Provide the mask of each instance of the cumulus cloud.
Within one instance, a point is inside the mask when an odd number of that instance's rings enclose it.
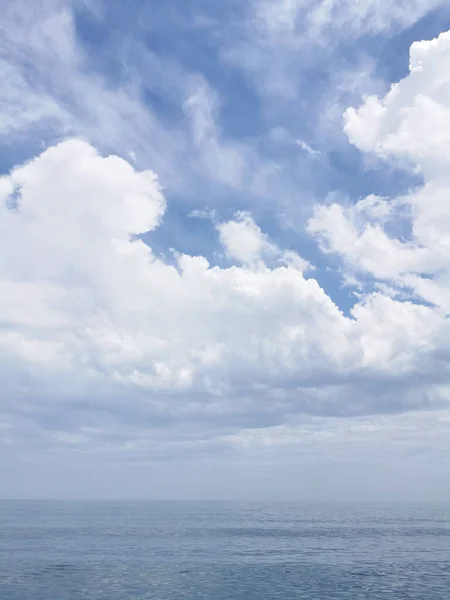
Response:
[[[239,212],[236,216],[236,220],[229,221],[219,224],[217,228],[220,235],[221,242],[226,252],[227,256],[244,264],[252,264],[261,260],[264,254],[272,255],[276,253],[276,247],[268,241],[267,237],[255,223],[249,213]]]
[[[309,222],[309,231],[318,236],[325,251],[339,253],[354,270],[367,273],[379,280],[384,280],[398,290],[408,291],[420,299],[436,306],[448,313],[450,309],[450,275],[448,264],[450,225],[448,202],[449,165],[447,148],[450,141],[450,107],[448,95],[445,91],[450,82],[450,74],[446,66],[450,58],[450,33],[446,32],[433,40],[414,43],[411,48],[409,75],[391,88],[384,98],[369,97],[359,109],[349,108],[345,114],[345,130],[351,142],[362,151],[374,153],[384,160],[390,160],[420,173],[424,184],[404,196],[396,198],[365,198],[353,206],[345,207],[335,203],[317,207],[315,215]],[[401,229],[410,231],[406,238],[400,234]]]
[[[428,179],[442,176],[446,173],[447,161],[445,150],[448,146],[450,126],[447,88],[449,77],[447,64],[450,51],[450,32],[444,32],[435,40],[415,42],[411,47],[410,52],[409,76],[392,86],[388,94],[382,99],[373,96],[369,97],[359,109],[349,108],[345,114],[345,130],[351,142],[360,149],[367,152],[374,152],[381,157],[402,160],[417,168]]]
[[[100,158],[88,143],[72,140],[45,151],[42,155],[3,178],[2,241],[9,252],[2,254],[3,305],[10,307],[9,323],[16,323],[20,329],[6,333],[11,355],[31,359],[29,366],[47,364],[53,374],[52,358],[70,372],[83,354],[88,378],[109,374],[113,380],[145,389],[160,390],[202,389],[221,396],[240,382],[246,387],[253,387],[251,372],[261,362],[274,363],[270,370],[278,379],[286,367],[295,369],[295,339],[307,337],[310,325],[308,315],[317,313],[345,328],[345,320],[314,280],[306,280],[295,266],[274,268],[235,267],[227,269],[211,268],[205,258],[178,255],[176,267],[166,265],[154,256],[148,246],[131,236],[155,228],[162,215],[164,203],[154,176],[150,173],[138,173],[128,163],[116,157]],[[286,365],[264,343],[265,336],[271,328],[283,340],[291,340],[284,352],[294,353]],[[255,258],[255,250],[248,246],[248,229],[234,241],[228,230],[228,246],[244,260]],[[39,335],[23,335],[21,328],[29,319]],[[315,360],[306,345],[300,352],[305,365]],[[302,305],[305,311],[298,328],[296,313]],[[45,323],[55,325],[55,339],[46,328]],[[261,239],[261,245],[268,244],[260,230],[253,226]],[[16,199],[12,208],[10,200],[13,193]],[[265,335],[258,328],[264,322]],[[79,356],[79,343],[85,348]],[[37,286],[33,295],[29,286]]]
[[[227,257],[245,265],[251,265],[264,264],[264,262],[278,261],[280,263],[293,266],[299,270],[303,271],[311,268],[311,265],[292,250],[282,250],[275,244],[270,241],[268,235],[262,232],[261,228],[255,223],[250,213],[242,211],[238,211],[235,215],[234,219],[226,222],[218,223],[216,227],[219,233],[221,243],[226,253]]]
[[[2,401],[4,415],[17,415],[16,427],[36,403],[45,405],[62,442],[81,440],[87,435],[85,428],[100,426],[92,416],[106,411],[114,423],[126,409],[129,424],[137,427],[141,420],[173,422],[203,419],[219,432],[238,430],[245,422],[250,426],[280,423],[297,414],[352,414],[446,405],[448,392],[446,378],[437,385],[428,379],[437,368],[433,358],[438,341],[446,352],[443,334],[448,324],[435,310],[378,294],[366,296],[353,310],[353,318],[345,317],[312,277],[307,279],[294,260],[283,266],[267,266],[264,260],[267,249],[282,254],[246,213],[218,227],[226,250],[243,265],[226,268],[213,267],[201,256],[176,255],[176,266],[164,263],[136,235],[159,226],[165,205],[155,174],[139,171],[118,156],[101,157],[88,143],[71,139],[52,148],[1,178],[1,278],[0,311],[3,322],[0,339],[5,396]],[[73,420],[68,428],[64,414],[66,405],[76,405]],[[93,406],[88,418],[80,407],[87,401]]]

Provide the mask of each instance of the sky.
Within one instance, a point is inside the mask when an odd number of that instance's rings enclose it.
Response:
[[[1,0],[0,56],[0,498],[120,499],[205,499],[338,501],[449,501],[450,492],[450,8],[445,0],[232,0],[217,3],[209,0]]]

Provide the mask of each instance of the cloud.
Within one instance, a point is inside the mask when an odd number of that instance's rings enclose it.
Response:
[[[444,32],[435,40],[416,42],[411,46],[410,53],[409,76],[393,86],[383,100],[370,96],[359,109],[349,108],[345,114],[345,131],[353,144],[363,151],[375,153],[381,157],[399,160],[416,167],[427,178],[442,177],[446,169],[447,161],[444,150],[447,146],[450,128],[448,95],[445,91],[448,80],[446,65],[450,51],[450,32]]]
[[[275,36],[282,43],[288,44],[299,40],[300,36],[306,37],[310,43],[317,44],[325,43],[325,37],[328,42],[334,43],[332,37],[334,32],[346,32],[346,35],[359,36],[369,33],[385,32],[395,28],[405,28],[413,24],[429,12],[445,4],[442,0],[403,0],[394,4],[377,0],[364,0],[356,3],[349,0],[321,0],[315,3],[308,0],[257,0],[253,3],[261,25],[270,37]]]
[[[147,246],[130,236],[156,227],[162,215],[164,203],[154,176],[150,172],[138,173],[128,163],[116,157],[100,158],[88,143],[72,140],[45,151],[42,155],[1,180],[3,190],[2,241],[16,259],[2,262],[3,308],[9,307],[9,324],[18,326],[6,332],[5,343],[20,365],[23,358],[33,372],[47,365],[51,378],[58,370],[57,365],[75,375],[79,367],[90,382],[107,375],[118,383],[151,390],[171,390],[195,389],[221,396],[233,383],[234,378],[252,387],[250,374],[245,374],[245,362],[253,371],[261,360],[271,361],[272,349],[264,350],[263,338],[257,337],[246,346],[241,339],[248,327],[256,332],[258,322],[267,318],[282,338],[293,336],[291,344],[298,335],[303,337],[309,327],[297,331],[294,307],[300,302],[308,313],[317,311],[333,321],[341,322],[340,313],[313,280],[307,281],[294,266],[274,268],[210,268],[205,258],[179,255],[176,269],[155,258]],[[277,329],[281,297],[285,306],[285,328]],[[13,192],[17,196],[14,208],[10,207],[9,198]],[[21,329],[27,325],[35,332],[30,336]],[[293,298],[285,298],[284,288],[291,290]],[[86,369],[78,362],[82,355],[87,362]],[[276,379],[282,375],[274,363]],[[307,307],[309,297],[313,300],[313,307]]]
[[[121,85],[112,84],[105,73],[98,69],[90,54],[78,37],[75,11],[93,11],[95,19],[101,18],[101,3],[76,0],[59,0],[37,1],[21,0],[9,4],[2,19],[2,58],[0,63],[4,84],[0,92],[0,104],[4,109],[0,118],[0,143],[10,144],[12,140],[26,140],[32,144],[38,136],[47,146],[70,136],[80,137],[109,150],[113,147],[118,154],[127,155],[132,150],[137,156],[149,159],[163,177],[171,179],[176,187],[176,158],[172,143],[180,137],[180,132],[162,126],[155,114],[143,99],[143,85],[119,49],[113,60],[123,60]],[[163,68],[168,88],[175,79],[179,79],[181,88],[186,84],[186,76],[172,65],[152,62],[152,53],[142,51],[142,60],[148,59],[147,72],[149,78]],[[136,46],[140,38],[136,35]]]
[[[198,152],[197,156],[200,168],[214,178],[233,187],[240,188],[248,186],[248,178],[252,176],[252,171],[248,168],[252,158],[250,150],[243,144],[224,141],[217,125],[218,100],[214,92],[203,78],[195,77],[192,81],[192,92],[184,103],[184,110],[189,120],[194,145]]]
[[[262,258],[263,254],[274,255],[277,250],[275,246],[268,241],[267,237],[255,223],[249,213],[239,212],[236,216],[236,220],[226,222],[222,223],[217,226],[220,236],[221,242],[226,252],[227,256],[243,264],[253,264],[259,262]]]
[[[397,67],[392,59],[388,65],[383,64],[383,55],[390,46],[395,35],[417,24],[427,15],[444,8],[447,4],[442,0],[409,0],[393,3],[376,0],[353,1],[349,0],[252,0],[243,4],[242,23],[233,28],[234,35],[224,39],[222,49],[223,59],[242,71],[259,97],[265,121],[276,127],[282,124],[301,140],[308,140],[311,147],[321,149],[324,156],[336,148],[346,150],[347,142],[341,128],[342,112],[350,105],[360,102],[363,97],[372,94],[384,94],[389,84],[383,77],[388,70]]]
[[[273,241],[249,206],[222,222],[211,183],[245,195],[250,206],[256,195],[273,200],[272,213],[277,213],[296,180],[282,158],[261,152],[270,135],[251,140],[233,138],[223,125],[221,99],[204,76],[188,72],[175,61],[160,61],[146,51],[141,58],[154,81],[165,81],[164,97],[180,108],[178,119],[163,121],[142,98],[143,86],[126,60],[125,80],[118,86],[97,72],[77,39],[72,3],[53,0],[43,3],[12,3],[5,15],[1,102],[5,105],[0,130],[4,144],[45,131],[48,149],[0,177],[0,439],[16,466],[33,464],[72,486],[64,472],[70,466],[114,470],[119,465],[165,464],[157,477],[163,482],[168,463],[192,459],[205,467],[219,457],[229,482],[240,465],[246,478],[267,463],[276,479],[280,465],[289,465],[285,482],[292,481],[296,466],[338,458],[356,464],[359,456],[394,457],[398,466],[423,443],[423,457],[445,452],[450,393],[448,362],[449,355],[448,188],[448,103],[447,93],[448,34],[411,46],[411,72],[383,97],[371,95],[359,107],[345,112],[345,133],[356,149],[421,176],[424,184],[399,197],[368,196],[353,204],[335,199],[316,207],[307,229],[324,253],[340,255],[344,276],[360,284],[356,304],[345,315],[319,273],[284,241]],[[307,8],[303,31],[297,17],[303,4],[278,3],[281,13],[267,24],[308,41],[315,27],[327,39],[335,28],[349,29],[352,35],[405,27],[426,12],[428,4],[335,3]],[[151,246],[171,214],[166,207],[173,191],[195,198],[199,208],[189,214],[210,220],[230,266],[213,266],[206,257],[177,252],[166,262]],[[297,50],[279,43],[265,76],[282,65],[276,85],[295,98],[298,81],[288,78]],[[257,76],[266,56],[257,42],[242,62]],[[284,146],[299,146],[311,157],[319,151],[303,141],[303,131],[289,131]],[[284,128],[271,127],[275,142],[282,147]],[[100,3],[87,3],[101,20]],[[296,203],[308,190],[295,188]],[[270,37],[259,40],[271,53]],[[264,2],[263,10],[275,10],[275,4]],[[306,161],[310,170],[324,161]],[[315,135],[304,136],[316,147]],[[9,468],[0,462],[0,476]]]
[[[384,198],[368,197],[347,208],[333,202],[327,206],[318,206],[309,224],[309,231],[319,237],[325,251],[339,253],[351,268],[387,282],[396,289],[412,293],[417,298],[437,306],[448,314],[450,310],[450,276],[448,261],[450,222],[447,198],[449,163],[446,150],[450,141],[450,100],[444,91],[450,82],[448,71],[445,66],[450,58],[450,33],[443,33],[437,39],[415,43],[411,46],[409,75],[391,88],[384,98],[368,97],[359,109],[349,108],[345,114],[345,130],[351,142],[362,151],[376,154],[383,161],[395,161],[404,168],[409,168],[419,173],[423,179],[423,185],[398,198]],[[411,232],[405,240],[401,230]]]
[[[238,211],[235,215],[235,219],[217,224],[216,227],[219,233],[221,243],[228,257],[244,265],[257,265],[266,262],[276,261],[283,264],[292,266],[301,271],[311,268],[308,262],[303,259],[295,252],[288,250],[283,251],[277,246],[269,241],[267,234],[264,234],[258,225],[257,226],[249,212]]]
[[[138,28],[118,30],[119,43],[106,49],[113,67],[103,65],[100,59],[93,55],[80,37],[77,14],[90,15],[100,29],[108,27],[103,21],[107,4],[77,0],[58,0],[40,1],[21,0],[9,4],[2,20],[2,53],[0,64],[3,84],[0,93],[0,144],[9,145],[12,139],[33,143],[38,139],[44,140],[44,145],[51,145],[62,139],[73,137],[85,139],[100,149],[133,159],[141,168],[150,164],[157,172],[167,192],[182,195],[188,204],[195,206],[205,186],[212,188],[231,188],[236,193],[245,193],[249,201],[253,196],[269,199],[273,193],[286,188],[279,173],[280,166],[261,152],[258,139],[237,139],[226,134],[221,126],[220,111],[221,97],[203,75],[167,53],[154,53],[146,40],[146,19],[142,18],[139,6],[133,16],[142,24]],[[161,113],[152,101],[148,101],[149,96],[163,97],[165,109]],[[109,68],[119,70],[120,78],[112,77]],[[169,119],[165,111],[168,106],[175,114]]]
[[[268,250],[285,257],[246,213],[238,215],[236,220],[218,226],[226,251],[243,265],[226,268],[212,267],[203,256],[176,255],[176,266],[164,263],[135,235],[159,227],[166,206],[154,173],[140,172],[120,157],[101,157],[88,143],[72,139],[49,149],[0,179],[2,195],[1,276],[0,313],[4,322],[0,335],[0,351],[4,382],[3,413],[12,423],[8,435],[14,440],[14,430],[32,413],[42,429],[53,431],[60,443],[82,443],[91,428],[115,427],[121,421],[137,431],[143,423],[204,423],[203,434],[220,436],[243,428],[284,423],[294,415],[350,415],[447,405],[448,396],[446,375],[438,385],[432,379],[438,368],[435,348],[447,353],[446,322],[435,309],[395,300],[381,294],[367,295],[353,310],[353,318],[346,318],[313,278],[306,279],[295,259],[282,266],[268,266],[264,261]],[[66,408],[70,407],[71,421],[67,423]]]
[[[305,141],[301,139],[296,139],[296,144],[309,155],[313,158],[317,159],[321,156],[321,152],[317,150],[315,150],[307,143]]]

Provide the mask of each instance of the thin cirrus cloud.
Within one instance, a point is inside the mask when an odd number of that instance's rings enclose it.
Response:
[[[222,186],[244,194],[268,198],[270,193],[287,188],[279,176],[279,166],[258,151],[258,140],[239,140],[226,135],[219,123],[219,97],[200,71],[182,66],[178,58],[158,56],[145,42],[146,28],[141,27],[120,31],[120,23],[114,22],[110,25],[119,31],[119,42],[113,46],[111,62],[119,73],[119,82],[111,83],[112,73],[106,68],[99,68],[88,47],[80,41],[76,15],[81,14],[95,23],[101,22],[106,5],[78,0],[54,0],[32,3],[28,0],[8,4],[0,27],[3,41],[0,65],[2,76],[0,131],[5,141],[8,135],[14,135],[20,141],[28,138],[36,148],[35,139],[43,139],[44,146],[69,137],[82,137],[108,152],[112,151],[122,156],[134,156],[137,164],[143,168],[150,164],[157,172],[165,187],[193,204],[205,185]],[[168,106],[177,106],[173,120],[161,120],[161,114],[145,99],[149,93],[162,96]],[[136,21],[142,19],[138,11]],[[24,158],[31,158],[24,150]]]
[[[398,473],[413,459],[423,480],[429,458],[436,457],[435,490],[447,451],[449,385],[447,160],[450,101],[446,93],[449,34],[411,46],[410,73],[383,96],[369,96],[343,114],[343,132],[355,149],[420,175],[423,184],[396,198],[371,195],[350,204],[316,202],[304,234],[317,245],[316,256],[337,257],[343,270],[360,283],[356,304],[343,312],[331,290],[320,284],[315,262],[263,227],[249,206],[222,218],[223,207],[203,197],[196,206],[214,206],[207,214],[194,209],[216,233],[217,246],[207,258],[175,250],[167,261],[151,245],[169,217],[173,191],[185,179],[193,193],[196,174],[232,189],[271,198],[274,214],[278,206],[274,191],[292,189],[293,179],[281,186],[285,173],[252,141],[227,138],[220,120],[219,103],[205,77],[174,69],[169,77],[179,75],[180,111],[188,125],[165,124],[130,87],[109,89],[105,78],[88,70],[88,58],[78,42],[71,5],[54,0],[34,22],[32,4],[21,1],[7,15],[12,28],[5,40],[3,71],[8,77],[1,101],[8,106],[0,126],[3,141],[44,128],[56,137],[51,144],[0,177],[0,368],[2,375],[0,435],[7,460],[0,460],[0,472],[11,482],[4,495],[30,495],[40,476],[44,482],[37,494],[76,496],[116,495],[113,481],[122,476],[132,497],[180,494],[226,495],[258,494],[271,476],[282,494],[309,495],[300,485],[288,491],[295,472],[321,498],[337,486],[355,494],[364,460],[376,486],[383,482],[383,466],[389,458],[391,492],[401,494]],[[331,13],[310,9],[307,22],[325,34],[332,24],[344,27],[356,9],[336,2]],[[414,1],[408,14],[400,7],[378,14],[378,31],[404,27],[424,14],[425,5]],[[171,171],[181,164],[178,146],[197,149],[195,169],[180,167],[177,186],[165,188]],[[43,65],[54,65],[57,74],[65,63],[70,77],[52,92]],[[369,3],[353,22],[361,37],[381,3]],[[322,163],[322,153],[294,134],[309,163]],[[144,150],[142,133],[155,136],[160,156]],[[104,113],[89,103],[100,96],[110,102]],[[281,4],[290,19],[301,3]],[[34,33],[29,39],[13,39],[24,26]],[[101,5],[82,4],[102,19]],[[132,108],[136,110],[128,130],[122,126]],[[226,256],[226,264],[214,264],[214,252]],[[407,489],[412,489],[414,472],[406,470]],[[151,484],[141,484],[143,473],[151,473]],[[28,64],[34,51],[43,64]],[[259,3],[266,12],[275,5]],[[122,157],[134,152],[132,163]]]

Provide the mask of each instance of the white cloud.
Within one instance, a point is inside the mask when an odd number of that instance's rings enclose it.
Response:
[[[220,236],[221,242],[226,252],[227,256],[243,264],[253,264],[259,262],[263,257],[263,255],[274,256],[277,252],[276,247],[268,241],[268,238],[255,223],[249,213],[238,212],[235,220],[222,223],[217,226]]]
[[[396,28],[405,28],[413,24],[430,11],[446,3],[442,0],[404,0],[394,3],[377,0],[363,0],[356,2],[349,0],[321,0],[317,1],[307,0],[257,0],[253,3],[261,26],[273,40],[274,36],[279,43],[286,44],[298,42],[301,37],[307,37],[310,43],[317,44],[334,43],[333,36],[336,31],[343,35],[361,36],[366,33],[375,33],[387,31]]]
[[[217,224],[216,227],[219,233],[221,243],[228,257],[244,265],[255,265],[274,262],[291,266],[300,271],[304,271],[312,268],[310,264],[299,256],[296,252],[289,250],[282,250],[276,245],[269,241],[268,235],[262,232],[261,228],[255,223],[250,213],[242,211],[238,211],[235,215],[235,219]]]
[[[3,362],[11,369],[4,384],[14,401],[54,401],[58,405],[73,399],[106,402],[113,413],[115,402],[141,405],[143,410],[171,419],[185,415],[227,415],[230,425],[243,410],[248,419],[258,421],[265,414],[277,414],[277,419],[299,412],[325,413],[376,410],[379,393],[364,392],[354,407],[336,404],[336,397],[366,378],[401,379],[405,387],[400,399],[392,401],[399,406],[417,389],[409,391],[406,377],[420,371],[431,359],[436,340],[448,326],[434,310],[380,295],[368,296],[353,311],[355,319],[346,318],[313,279],[306,279],[293,258],[287,266],[268,267],[263,261],[267,247],[285,258],[246,214],[219,227],[227,251],[245,266],[225,269],[210,266],[205,258],[179,255],[176,268],[154,257],[149,247],[129,236],[156,228],[164,212],[164,201],[153,173],[140,173],[119,157],[101,158],[87,143],[72,139],[46,151],[40,156],[0,180],[2,192],[1,279],[0,311],[7,326],[0,335]],[[6,207],[14,189],[18,208],[12,210]],[[432,394],[418,402],[426,405],[434,402]]]
[[[315,150],[307,143],[303,140],[302,139],[298,139],[297,138],[296,143],[300,148],[306,152],[313,158],[318,158],[321,156],[321,152],[317,150]]]
[[[345,208],[335,203],[327,206],[319,206],[309,224],[309,230],[320,237],[325,250],[340,253],[352,268],[365,272],[380,280],[386,280],[399,289],[411,290],[416,296],[441,308],[446,312],[450,312],[450,273],[448,263],[450,244],[450,213],[447,200],[449,191],[449,162],[447,149],[450,142],[450,96],[444,92],[450,84],[450,72],[447,66],[450,59],[450,33],[444,33],[434,40],[414,43],[411,48],[410,73],[406,78],[394,85],[384,98],[369,97],[359,109],[348,109],[345,114],[345,130],[351,142],[363,151],[375,153],[383,160],[392,160],[421,173],[424,184],[401,198],[367,198],[358,202],[355,206]],[[402,221],[410,228],[411,234],[407,240],[395,234],[395,227]]]
[[[259,96],[264,117],[273,128],[282,125],[300,140],[311,140],[312,150],[319,146],[325,159],[334,151],[347,150],[347,141],[342,132],[342,113],[350,105],[358,103],[368,94],[384,94],[389,84],[384,78],[383,55],[394,35],[416,24],[427,15],[446,6],[445,0],[402,0],[398,2],[388,2],[384,0],[253,0],[243,4],[242,23],[234,29],[234,35],[225,37],[221,55],[236,68],[241,70]],[[312,167],[306,164],[304,168],[306,172]],[[310,156],[319,156],[312,154],[303,146]]]
[[[123,80],[120,86],[112,85],[93,63],[92,58],[77,37],[74,8],[93,11],[100,19],[102,4],[96,1],[72,0],[19,0],[6,6],[0,27],[1,38],[1,55],[0,68],[3,84],[0,90],[0,142],[8,145],[17,140],[34,142],[37,136],[44,138],[47,145],[70,136],[82,137],[103,148],[113,149],[119,154],[127,156],[131,147],[141,162],[149,160],[164,178],[170,179],[173,186],[177,188],[180,170],[174,144],[184,145],[182,131],[162,126],[151,109],[143,99],[142,79],[136,77],[126,55],[122,56],[120,47],[114,57],[123,64]],[[160,74],[164,71],[164,80],[171,93],[183,95],[188,75],[172,64],[153,63],[151,54],[142,51],[141,60],[147,60],[146,76],[162,81]],[[138,47],[141,39],[137,35],[135,43]],[[127,47],[131,49],[134,42],[130,39]],[[179,87],[174,92],[174,79]]]
[[[3,180],[2,241],[15,261],[6,260],[6,252],[2,254],[3,310],[8,311],[10,328],[1,339],[19,365],[24,361],[32,371],[47,365],[52,378],[57,371],[51,361],[75,375],[80,367],[85,378],[103,378],[107,371],[110,380],[139,389],[160,390],[203,389],[218,395],[238,384],[233,379],[243,379],[244,387],[253,386],[244,365],[254,372],[260,361],[267,361],[277,380],[286,369],[295,374],[295,339],[307,336],[311,311],[321,313],[340,327],[346,327],[345,320],[313,280],[307,281],[295,267],[211,269],[203,257],[179,256],[177,269],[154,258],[149,248],[139,241],[131,241],[128,235],[150,230],[158,224],[164,204],[152,173],[138,173],[127,163],[116,157],[100,158],[87,143],[72,140],[46,151],[34,161],[16,169]],[[252,338],[250,331],[257,331],[260,319],[267,319],[281,340],[291,340],[283,352],[294,353],[286,365],[269,347],[264,349],[264,338]],[[296,304],[304,305],[306,322],[299,329],[295,312]],[[14,189],[18,197],[18,210],[6,209],[7,199]],[[301,351],[304,369],[313,359],[306,345]]]
[[[91,11],[100,20],[105,7],[99,2],[80,0],[20,0],[7,6],[0,25],[1,41],[0,74],[2,78],[0,93],[0,143],[10,145],[12,139],[34,141],[39,136],[48,145],[70,136],[85,139],[97,147],[130,158],[130,148],[137,165],[142,168],[150,164],[157,172],[166,189],[182,194],[186,201],[195,206],[206,181],[209,186],[224,186],[256,196],[268,198],[282,187],[278,164],[264,158],[258,149],[258,140],[236,140],[225,135],[220,126],[220,98],[203,76],[186,68],[178,61],[152,53],[145,40],[145,19],[141,19],[141,28],[120,32],[122,42],[110,49],[112,62],[116,61],[121,71],[120,82],[111,83],[109,75],[100,69],[77,35],[74,8]],[[180,113],[174,120],[162,119],[146,98],[149,88]]]
[[[285,183],[280,175],[280,165],[270,160],[265,159],[259,151],[257,139],[254,143],[229,137],[219,127],[220,120],[219,116],[220,104],[218,96],[204,78],[197,76],[190,79],[188,97],[183,106],[185,115],[188,120],[192,141],[192,149],[195,159],[192,163],[192,169],[199,174],[205,175],[211,180],[260,197],[267,197],[270,189],[271,196],[281,189],[286,189]]]
[[[448,162],[445,151],[450,140],[450,124],[449,95],[446,90],[450,76],[447,64],[450,53],[450,32],[445,32],[434,40],[415,42],[410,48],[410,75],[392,87],[383,100],[370,96],[358,110],[349,107],[345,114],[345,130],[351,142],[363,151],[374,152],[382,157],[407,161],[418,168],[427,179],[444,176]]]

